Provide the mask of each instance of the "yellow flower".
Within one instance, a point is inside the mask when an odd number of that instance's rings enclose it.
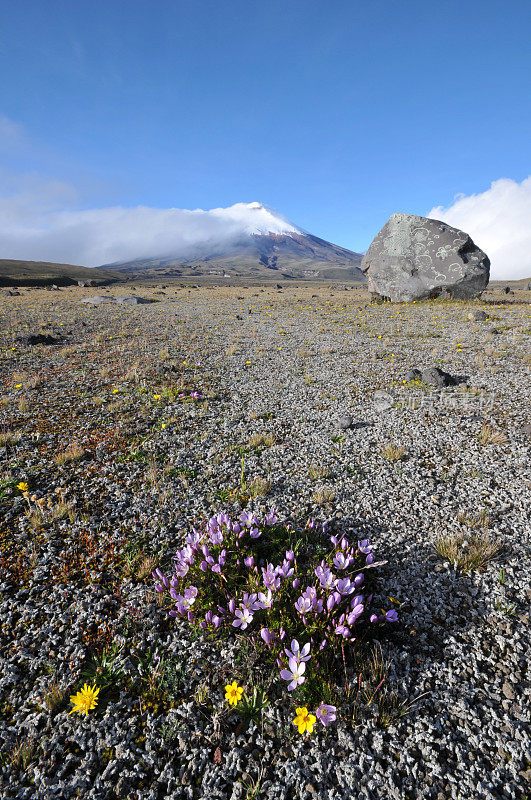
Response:
[[[308,712],[306,707],[296,708],[296,716],[293,722],[298,728],[299,734],[304,734],[305,732],[312,733],[314,725],[316,721],[316,716]]]
[[[87,715],[89,710],[96,708],[97,702],[97,697],[100,691],[100,689],[95,686],[90,687],[86,682],[82,689],[77,694],[70,697],[70,701],[74,704],[74,708],[70,712],[70,714],[75,713]]]
[[[17,490],[18,488],[21,492],[25,492],[28,491],[28,487],[29,489],[27,482],[22,481],[17,484]]]
[[[243,693],[243,688],[238,686],[236,681],[233,681],[233,683],[225,686],[225,698],[229,703],[231,705],[237,705],[240,700]]]
[[[160,394],[156,394],[152,397],[156,400],[160,400],[161,399],[161,395]]]
[[[116,389],[113,389],[113,394],[119,393],[120,390],[118,388],[114,388]]]
[[[18,384],[13,388],[17,388],[17,389],[22,387],[22,384]]]

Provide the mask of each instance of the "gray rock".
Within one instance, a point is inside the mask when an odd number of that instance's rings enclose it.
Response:
[[[92,305],[97,306],[104,304],[114,304],[114,298],[110,296],[96,295],[94,296],[84,298],[79,302]]]
[[[154,300],[153,300],[132,295],[126,296],[119,296],[115,297],[110,295],[107,296],[103,295],[97,295],[90,297],[84,298],[79,302],[99,306],[103,304],[126,305],[130,306],[155,302]]]
[[[377,390],[373,396],[373,403],[374,407],[378,412],[382,412],[391,409],[393,406],[395,401],[393,396],[387,392],[383,390]]]
[[[420,370],[416,368],[412,368],[414,369],[409,370],[407,374],[406,375],[406,381],[408,381],[421,380],[422,376],[422,374]]]
[[[448,297],[465,299],[475,297],[485,289],[489,281],[490,262],[486,254],[475,245],[469,235],[443,222],[409,214],[398,213],[393,215],[372,242],[362,261],[361,268],[368,280],[368,288],[373,297],[401,301],[409,301],[423,298]]]
[[[422,381],[428,385],[439,388],[455,385],[456,381],[454,377],[437,367],[432,367],[422,371],[421,376]]]
[[[346,430],[352,427],[353,421],[352,417],[348,415],[342,415],[338,420],[338,428],[341,430]]]
[[[490,317],[482,310],[477,310],[468,314],[468,319],[472,321],[478,321],[476,322],[485,321]]]

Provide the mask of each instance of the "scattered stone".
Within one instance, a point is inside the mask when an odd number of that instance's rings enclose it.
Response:
[[[522,431],[522,433],[526,436],[531,439],[531,423],[527,423],[523,426]]]
[[[470,321],[474,321],[478,322],[482,321],[486,321],[490,317],[482,310],[477,310],[468,314],[468,318]]]
[[[140,297],[132,295],[126,296],[97,295],[90,297],[84,298],[79,302],[99,306],[103,304],[123,305],[132,306],[142,304],[147,304],[155,302],[153,299]]]
[[[490,262],[486,254],[475,245],[469,235],[440,221],[414,215],[398,213],[394,214],[374,239],[362,261],[361,268],[367,277],[369,291],[373,297],[395,301],[410,301],[423,298],[445,297],[466,299],[476,297],[486,288],[489,278]]]
[[[62,340],[51,335],[45,334],[30,334],[28,335],[16,337],[16,341],[21,344],[28,346],[41,345],[52,345],[59,344]]]
[[[421,380],[422,378],[422,374],[420,370],[416,368],[409,370],[407,374],[406,375],[406,381],[412,381]]]
[[[341,430],[346,430],[352,427],[353,423],[353,418],[348,415],[342,415],[338,420],[338,428]]]
[[[431,367],[422,371],[421,376],[422,381],[428,385],[439,388],[455,385],[457,382],[455,378],[438,367]]]
[[[504,682],[502,689],[503,695],[509,700],[514,700],[515,698],[515,694],[513,688],[508,682]]]
[[[387,392],[383,390],[379,390],[374,393],[373,398],[373,404],[376,411],[381,412],[388,410],[393,407],[395,401],[393,396]]]
[[[20,296],[20,292],[15,290],[4,289],[3,291],[2,289],[2,294],[8,296]]]

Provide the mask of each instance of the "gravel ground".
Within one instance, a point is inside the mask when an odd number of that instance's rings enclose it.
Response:
[[[28,800],[55,798],[196,798],[306,800],[325,798],[520,800],[529,796],[528,723],[529,587],[529,376],[530,292],[486,293],[481,301],[370,305],[363,289],[284,287],[136,287],[137,294],[158,302],[139,306],[87,306],[78,302],[98,289],[29,290],[0,298],[2,396],[0,446],[0,621],[0,796]],[[260,683],[258,654],[240,637],[214,643],[161,613],[150,570],[168,563],[183,534],[215,511],[240,512],[242,504],[259,514],[274,507],[279,517],[301,525],[311,516],[331,527],[370,536],[378,557],[388,561],[379,576],[379,595],[399,611],[399,622],[347,653],[347,674],[338,676],[338,721],[304,739],[294,729],[292,708],[273,684],[266,712],[249,722],[223,704],[223,684],[232,679]],[[98,707],[87,716],[70,715],[70,695],[95,676],[104,687]],[[438,390],[405,378],[410,369],[435,366],[460,379],[458,384]],[[502,545],[484,564],[473,564],[474,549],[487,541]],[[457,543],[461,566],[436,552],[435,543]],[[30,345],[16,338],[33,333],[51,334],[58,343]],[[479,308],[488,314],[485,322],[468,319]],[[241,483],[242,458],[246,487],[253,485],[244,498]]]

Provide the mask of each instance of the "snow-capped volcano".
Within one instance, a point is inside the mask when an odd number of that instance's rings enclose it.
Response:
[[[291,223],[283,216],[276,211],[258,202],[238,203],[230,207],[214,209],[207,213],[220,220],[224,220],[232,227],[239,227],[242,234],[252,235],[283,234],[305,234],[302,230]]]
[[[362,256],[314,236],[293,224],[280,213],[256,201],[208,211],[169,209],[161,237],[150,243],[151,254],[143,248],[134,259],[104,265],[116,271],[133,275],[149,271],[150,277],[204,275],[273,277],[275,271],[286,277],[363,280],[364,276],[359,269]]]

